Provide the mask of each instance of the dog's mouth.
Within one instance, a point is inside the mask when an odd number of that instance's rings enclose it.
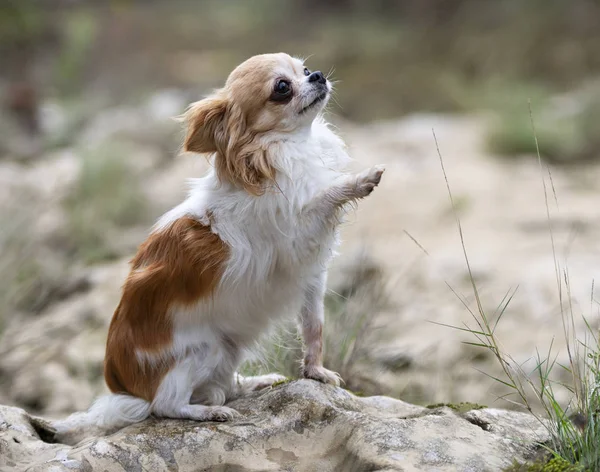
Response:
[[[305,113],[319,103],[326,99],[328,95],[328,92],[324,90],[309,104],[303,108],[300,112],[300,114],[304,114]]]

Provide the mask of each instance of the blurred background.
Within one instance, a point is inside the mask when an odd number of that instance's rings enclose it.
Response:
[[[129,259],[155,219],[185,196],[185,178],[199,176],[207,169],[204,158],[178,155],[183,130],[171,118],[224,81],[235,66],[253,54],[282,51],[307,58],[309,68],[329,72],[338,83],[327,114],[348,144],[357,169],[383,162],[388,168],[380,188],[359,206],[344,229],[341,254],[332,268],[327,299],[326,365],[342,374],[350,390],[365,394],[383,393],[421,404],[467,401],[505,407],[503,385],[482,374],[501,375],[491,353],[462,341],[476,341],[470,334],[432,323],[475,326],[469,310],[476,306],[453,211],[460,217],[473,276],[491,320],[497,320],[507,299],[513,296],[496,329],[506,351],[527,368],[537,350],[546,351],[551,342],[565,365],[561,303],[574,311],[577,329],[585,316],[593,328],[598,329],[598,304],[592,283],[600,273],[600,3],[596,0],[318,0],[184,1],[2,0],[0,14],[0,403],[22,406],[35,413],[58,415],[85,408],[103,390],[102,365],[107,327],[117,302]],[[289,375],[297,373],[298,339],[290,324],[277,327],[256,358],[243,368],[248,372],[276,369]],[[451,206],[431,129],[436,133],[454,199]],[[538,163],[528,101],[531,107],[543,164]]]

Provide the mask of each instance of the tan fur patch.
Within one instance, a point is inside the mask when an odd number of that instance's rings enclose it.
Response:
[[[177,220],[167,228],[151,235],[140,247],[132,262],[132,268],[123,288],[123,295],[110,323],[105,361],[105,378],[108,386],[112,392],[126,393],[152,401],[163,377],[172,366],[174,360],[164,359],[160,363],[140,365],[135,353],[140,352],[157,355],[170,347],[173,337],[173,328],[169,308],[176,305],[183,306],[192,305],[202,298],[210,296],[218,284],[229,256],[229,248],[209,227],[192,218],[186,217]]]

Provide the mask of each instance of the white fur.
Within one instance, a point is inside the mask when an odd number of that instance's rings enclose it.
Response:
[[[98,398],[87,412],[76,413],[63,420],[53,422],[52,425],[56,431],[56,439],[67,444],[73,444],[85,436],[108,434],[133,423],[142,421],[151,415],[151,406],[148,401],[128,395],[112,394]]]

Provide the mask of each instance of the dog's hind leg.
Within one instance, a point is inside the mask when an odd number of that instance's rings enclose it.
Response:
[[[233,418],[239,414],[236,410],[222,405],[210,405],[192,404],[192,398],[195,388],[202,384],[209,386],[213,370],[208,368],[203,370],[200,363],[204,359],[197,359],[194,355],[190,355],[176,364],[163,378],[152,403],[152,413],[159,417],[188,419],[202,421],[225,421]]]

